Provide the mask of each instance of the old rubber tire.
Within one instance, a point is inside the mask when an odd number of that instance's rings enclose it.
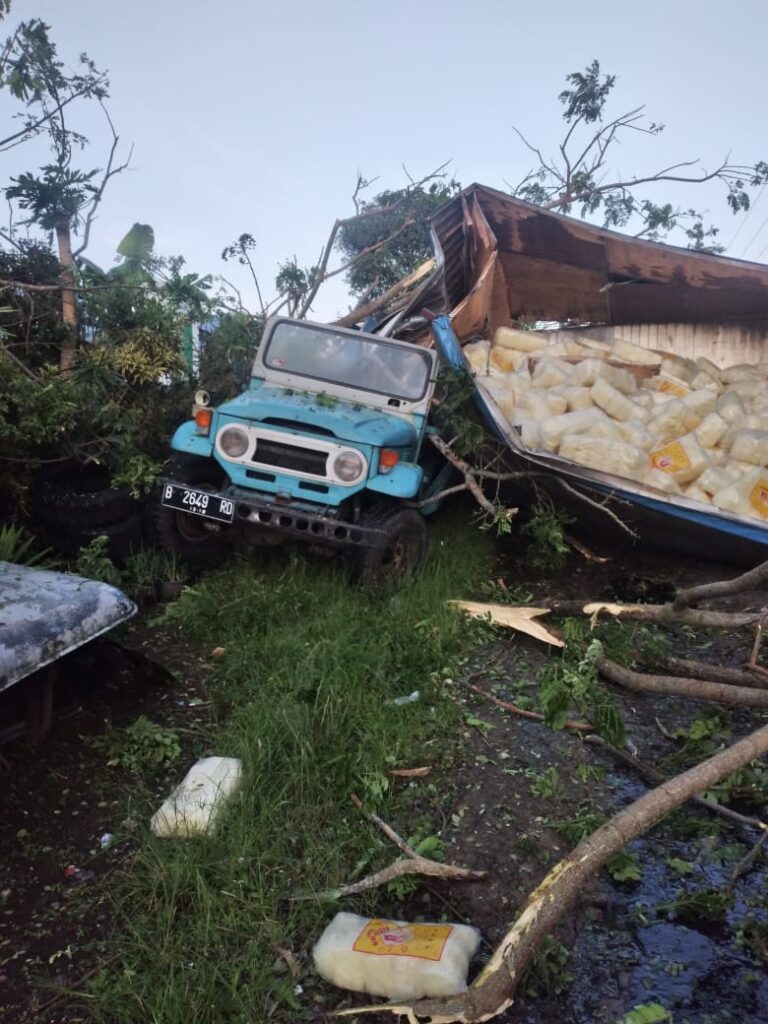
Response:
[[[126,519],[138,510],[139,504],[127,487],[112,488],[110,473],[105,467],[95,464],[86,465],[68,463],[47,472],[34,488],[35,516],[41,523],[53,526],[73,526],[76,530],[82,527],[110,525]]]
[[[129,557],[139,551],[143,544],[141,521],[139,514],[134,513],[117,522],[103,525],[74,527],[50,526],[45,528],[44,539],[62,554],[69,558],[76,557],[80,549],[89,545],[95,537],[102,535],[107,536],[107,555],[118,565],[124,564]]]
[[[428,548],[428,532],[423,516],[413,509],[401,509],[377,506],[370,509],[361,516],[360,525],[380,529],[385,534],[383,547],[357,549],[353,573],[358,582],[365,586],[377,586],[391,584],[414,572],[422,563]]]
[[[157,487],[153,496],[152,523],[155,543],[170,554],[177,556],[193,568],[206,568],[220,563],[226,556],[229,538],[229,527],[209,522],[190,514],[161,506],[161,488]],[[218,490],[227,483],[225,475],[213,458],[181,455],[171,460],[162,475],[200,490]]]

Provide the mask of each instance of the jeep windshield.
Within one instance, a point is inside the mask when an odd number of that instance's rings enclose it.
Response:
[[[373,339],[369,336],[300,324],[281,322],[276,324],[269,338],[263,357],[264,365],[273,370],[318,381],[389,396],[408,401],[419,401],[425,394],[429,385],[431,360],[425,350]]]

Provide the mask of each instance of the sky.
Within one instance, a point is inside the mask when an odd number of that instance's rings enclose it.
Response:
[[[768,159],[765,70],[768,6],[764,0],[645,0],[642,5],[554,0],[542,5],[505,0],[390,0],[385,5],[356,0],[133,0],[14,0],[11,15],[0,27],[3,38],[20,19],[39,17],[49,24],[61,58],[73,66],[83,50],[111,75],[109,109],[125,156],[132,145],[130,169],[110,182],[86,255],[108,269],[120,240],[135,220],[154,226],[157,253],[184,256],[191,271],[227,275],[241,290],[245,306],[256,309],[255,293],[241,267],[220,261],[221,250],[244,231],[257,239],[255,260],[264,293],[271,296],[278,263],[295,255],[302,265],[314,264],[335,219],[353,213],[351,198],[358,172],[377,180],[370,194],[422,177],[449,160],[449,173],[464,185],[479,182],[506,191],[532,167],[532,158],[515,134],[515,126],[547,155],[555,155],[564,127],[558,96],[566,74],[599,59],[603,71],[618,76],[610,107],[616,114],[645,103],[649,119],[666,125],[657,138],[635,133],[616,148],[613,168],[624,176],[642,176],[677,161],[698,158],[710,170],[728,156],[739,164]],[[707,209],[730,256],[768,261],[768,188],[747,215],[730,215],[720,187],[659,188],[651,197]],[[110,140],[100,111],[81,105],[71,122],[92,140],[78,160],[85,169],[103,166]],[[313,311],[317,320],[331,319],[354,306],[339,276],[322,290]],[[34,143],[0,155],[0,181],[44,163],[45,153]],[[13,105],[0,93],[0,118],[8,124]]]

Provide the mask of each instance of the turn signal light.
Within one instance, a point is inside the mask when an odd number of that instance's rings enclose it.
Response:
[[[380,454],[379,463],[379,472],[386,473],[390,471],[395,467],[399,460],[399,454],[397,451],[389,449],[383,449]]]
[[[195,410],[194,417],[198,433],[205,435],[208,435],[211,426],[212,418],[212,410],[205,408]]]

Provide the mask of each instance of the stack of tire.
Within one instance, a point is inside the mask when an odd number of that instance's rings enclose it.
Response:
[[[95,537],[102,535],[107,537],[107,553],[119,565],[143,545],[141,503],[131,496],[129,488],[121,486],[112,487],[109,471],[101,465],[72,463],[68,462],[45,468],[39,477],[33,490],[33,512],[42,540],[63,555],[69,557],[76,556],[80,548],[88,546]]]

